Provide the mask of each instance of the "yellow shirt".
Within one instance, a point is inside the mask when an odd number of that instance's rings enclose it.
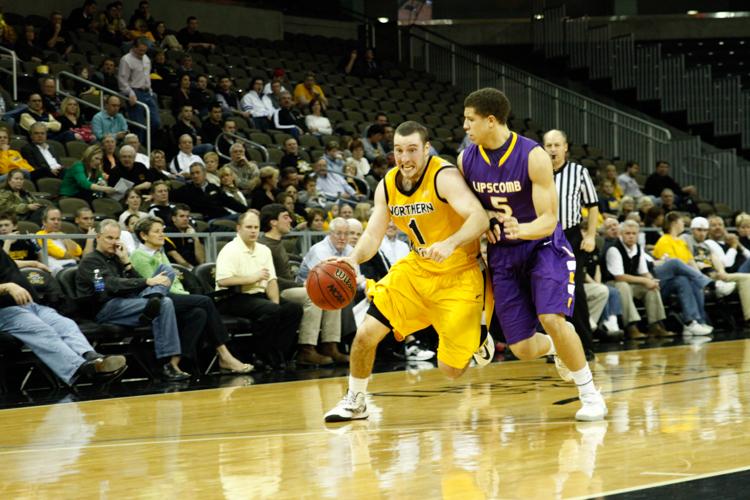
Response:
[[[47,251],[49,256],[57,259],[61,259],[65,258],[66,249],[62,241],[66,236],[62,233],[49,233],[45,230],[41,230],[35,233],[41,235],[54,234],[58,234],[62,237],[58,240],[37,240],[39,246],[43,248],[45,241],[49,243]],[[72,257],[80,257],[82,254],[82,249],[76,242],[72,252]]]
[[[656,259],[661,258],[666,255],[671,258],[676,258],[686,263],[690,261],[694,257],[691,252],[687,244],[684,240],[674,237],[669,234],[665,234],[659,238],[653,250],[653,254]]]
[[[35,169],[23,158],[19,151],[9,149],[4,151],[0,151],[0,175],[6,175],[11,170],[18,168],[31,172]]]
[[[324,93],[319,85],[314,85],[312,92],[305,87],[303,83],[300,83],[295,86],[294,93],[294,98],[296,102],[300,102],[300,97],[304,97],[304,99],[308,102],[312,101],[315,96],[314,93],[316,93],[323,97],[325,97]]]
[[[270,274],[269,279],[242,286],[242,293],[252,294],[261,293],[265,294],[268,283],[277,279],[270,249],[264,245],[256,242],[252,251],[249,247],[237,235],[233,240],[226,244],[219,253],[216,260],[216,290],[227,288],[217,285],[220,280],[233,277],[248,277],[263,268],[267,268]]]

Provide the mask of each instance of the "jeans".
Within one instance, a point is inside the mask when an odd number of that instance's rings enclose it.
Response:
[[[134,90],[138,101],[148,106],[150,111],[150,123],[152,133],[159,129],[160,125],[160,119],[159,110],[154,95],[149,92],[140,90]],[[142,107],[136,104],[136,105],[129,108],[129,117],[134,121],[145,124],[145,112]],[[146,145],[146,129],[136,128],[136,133],[139,137],[141,143]]]
[[[34,303],[21,306],[13,306],[0,309],[0,329],[16,338],[28,346],[41,361],[62,380],[67,383],[71,383],[77,371],[84,362],[83,354],[94,349],[82,333],[74,321],[61,315],[51,308]]]
[[[152,324],[156,357],[160,359],[180,355],[181,347],[178,328],[173,300],[166,296],[168,288],[161,285],[148,287],[141,292],[138,297],[115,297],[106,302],[96,317],[97,322],[133,327],[139,326],[139,319],[149,299],[145,297],[153,295],[162,295],[159,315],[153,320]],[[154,275],[164,272],[174,281],[175,271],[169,266],[161,265],[155,270]]]
[[[602,318],[607,318],[612,315],[621,316],[623,312],[620,293],[618,289],[611,285],[607,284],[609,291],[609,295],[607,303],[602,314]]]
[[[704,289],[712,280],[698,271],[678,259],[670,259],[659,265],[654,266],[654,276],[660,280],[662,298],[666,299],[671,294],[676,294],[681,305],[683,321],[687,323],[694,321],[705,324],[707,320],[704,305]]]

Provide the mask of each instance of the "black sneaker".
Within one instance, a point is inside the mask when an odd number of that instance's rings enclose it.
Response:
[[[162,372],[162,377],[165,381],[174,382],[186,380],[192,376],[190,374],[182,371],[175,367],[171,363],[167,363],[163,365]]]
[[[150,298],[149,298],[147,303],[144,309],[139,317],[140,322],[145,325],[150,325],[156,317],[157,318],[160,312],[161,300],[161,296],[155,296]]]

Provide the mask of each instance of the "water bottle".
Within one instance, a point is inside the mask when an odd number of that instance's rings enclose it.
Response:
[[[94,272],[93,282],[94,288],[95,293],[100,293],[105,291],[105,285],[103,277],[99,269],[95,269]]]

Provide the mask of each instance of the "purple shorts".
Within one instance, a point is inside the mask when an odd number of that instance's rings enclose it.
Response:
[[[576,265],[574,254],[559,224],[554,233],[548,237],[538,240],[526,241],[513,245],[488,245],[488,258],[493,287],[495,306],[495,313],[508,343],[513,344],[531,337],[535,334],[539,314],[562,314],[568,316],[572,314],[574,302],[574,277]]]

